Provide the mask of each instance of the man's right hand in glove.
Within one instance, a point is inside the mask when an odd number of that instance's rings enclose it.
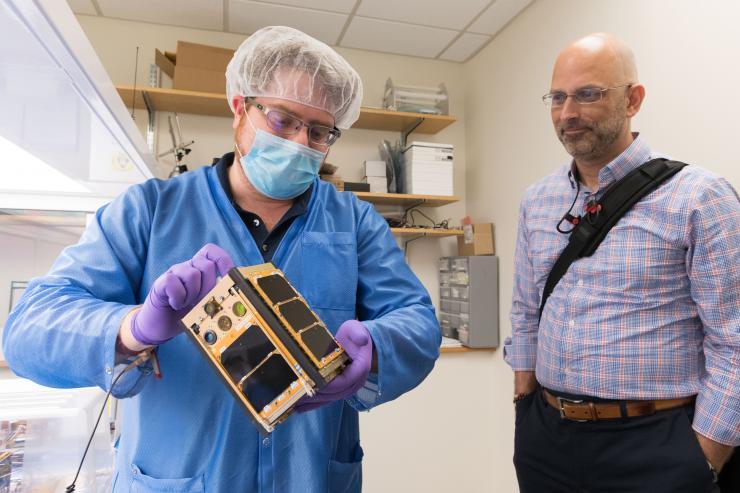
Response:
[[[131,352],[138,352],[148,347],[161,344],[181,333],[180,319],[192,309],[216,284],[218,275],[225,276],[234,265],[228,253],[215,244],[206,244],[193,258],[185,262],[174,265],[158,278],[154,282],[144,304],[124,318],[119,334],[120,342],[123,348]]]

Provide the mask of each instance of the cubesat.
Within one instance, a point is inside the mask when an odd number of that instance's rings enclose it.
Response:
[[[243,405],[261,432],[267,434],[288,417],[297,401],[305,395],[313,395],[337,376],[349,361],[349,357],[305,300],[287,280],[282,272],[270,263],[250,267],[234,268],[181,320],[186,330],[234,395]]]

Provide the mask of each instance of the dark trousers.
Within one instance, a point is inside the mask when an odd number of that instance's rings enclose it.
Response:
[[[595,422],[576,422],[561,418],[559,412],[545,402],[540,389],[516,403],[516,420],[514,461],[521,493],[628,493],[713,493],[719,491],[691,426],[694,409],[690,406],[659,412],[651,416]]]
[[[721,493],[740,493],[740,453],[737,449],[723,468],[719,476],[719,483]]]

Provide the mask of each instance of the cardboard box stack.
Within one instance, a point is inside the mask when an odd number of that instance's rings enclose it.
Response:
[[[370,188],[370,192],[381,193],[387,193],[388,189],[387,187],[386,164],[384,161],[365,161],[363,166],[364,172],[363,182],[368,183]]]
[[[173,89],[197,91],[224,94],[226,85],[225,74],[226,68],[234,53],[234,49],[227,49],[193,43],[178,41],[176,53],[155,50],[155,62],[173,81]]]
[[[403,152],[405,165],[404,172],[405,193],[429,195],[453,195],[454,191],[453,182],[453,145],[413,141]]]

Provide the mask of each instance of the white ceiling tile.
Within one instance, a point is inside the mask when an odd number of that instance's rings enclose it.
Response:
[[[330,45],[335,44],[347,19],[347,15],[250,1],[232,0],[229,9],[229,31],[250,34],[263,27],[273,25],[284,25],[300,30]]]
[[[454,42],[439,58],[445,60],[460,62],[466,61],[469,57],[475,53],[486,43],[491,39],[491,36],[469,33],[464,33],[461,37]]]
[[[473,32],[494,35],[520,12],[533,1],[531,0],[495,0],[493,4],[466,30]]]
[[[78,14],[91,15],[97,15],[95,8],[91,0],[67,0],[67,2],[74,13]]]
[[[455,31],[372,19],[362,17],[354,17],[342,41],[340,46],[392,53],[433,58],[459,33]]]
[[[461,30],[483,10],[488,4],[490,0],[455,0],[452,6],[451,2],[439,1],[419,0],[362,0],[356,14],[362,16],[405,22],[416,24]]]
[[[216,30],[223,30],[223,0],[217,0],[97,0],[103,16],[132,20],[188,27]]]
[[[357,0],[257,0],[261,3],[265,3],[286,5],[306,8],[320,10],[343,13],[350,13],[357,2]]]

